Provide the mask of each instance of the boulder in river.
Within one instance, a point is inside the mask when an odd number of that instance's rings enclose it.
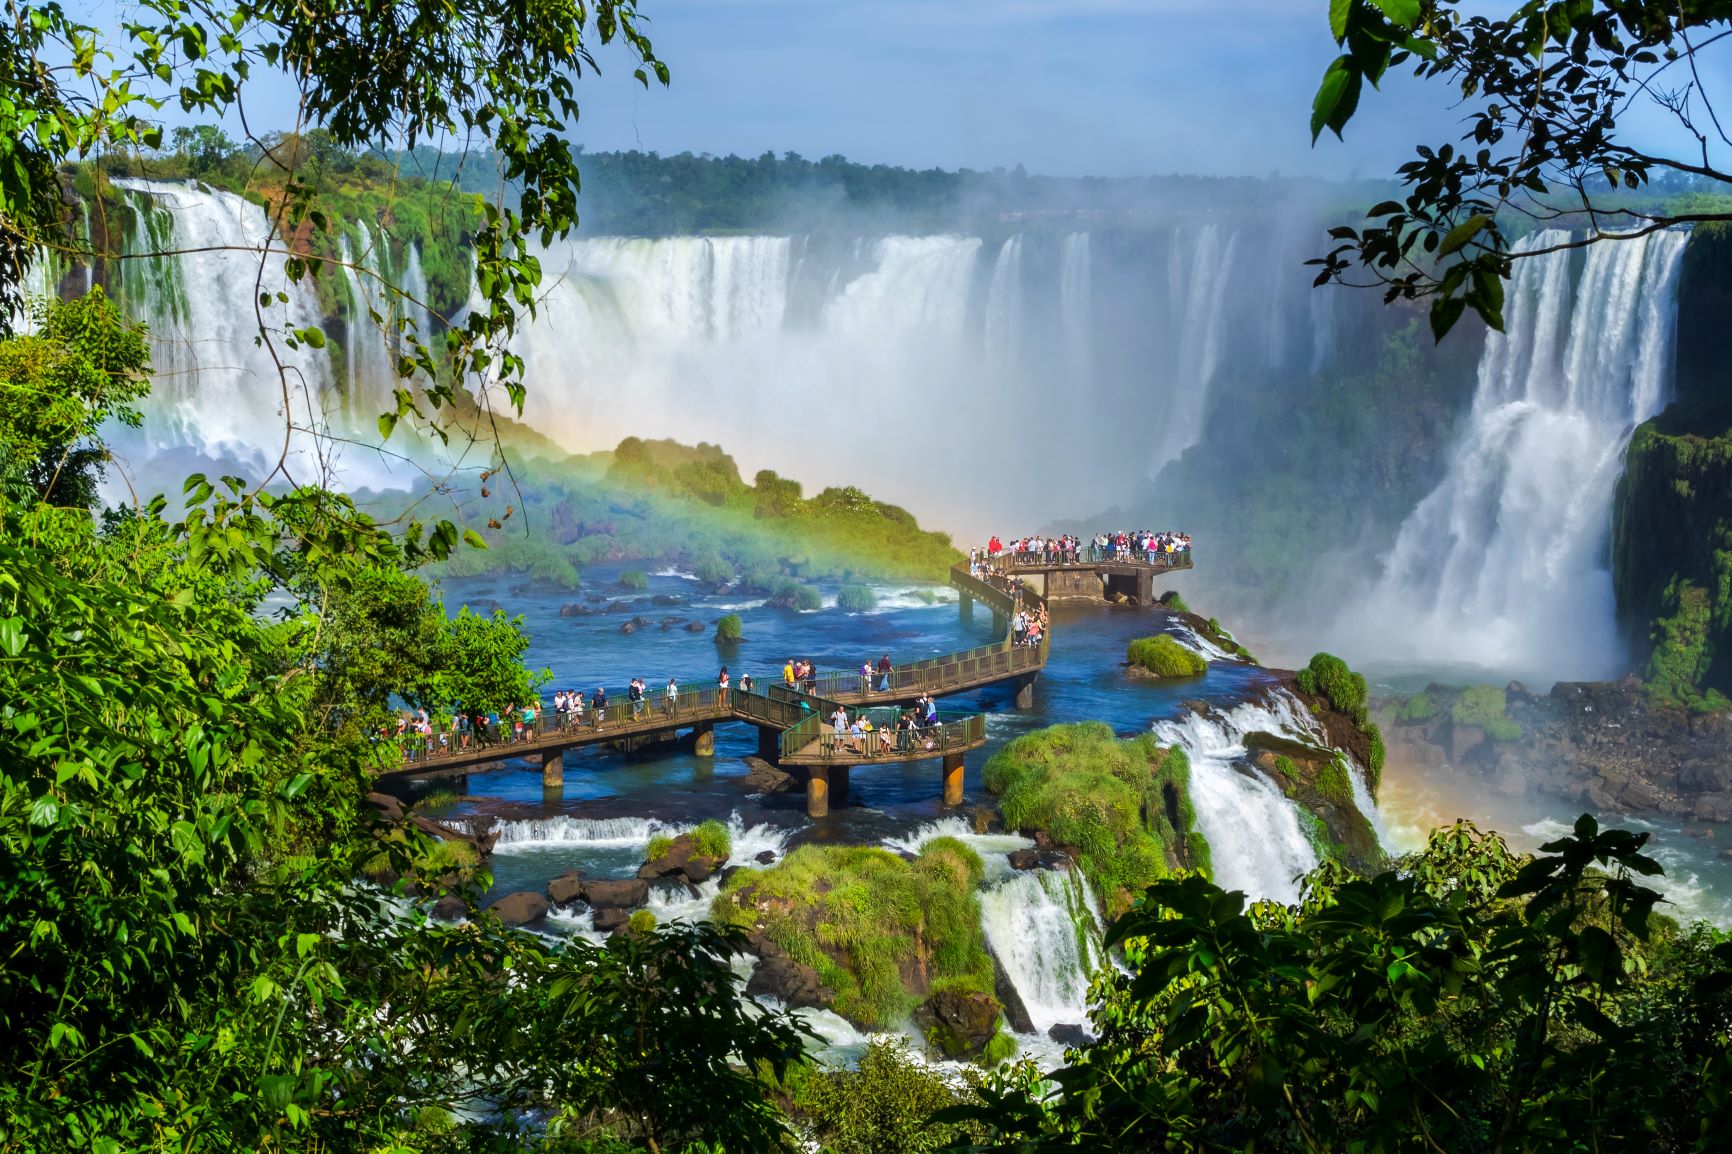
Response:
[[[618,631],[624,635],[629,635],[635,633],[639,627],[638,618],[622,623]]]
[[[834,990],[824,985],[816,969],[793,960],[790,955],[762,934],[752,934],[748,946],[760,959],[747,984],[745,991],[748,996],[775,998],[788,1008],[828,1008],[834,1003]]]
[[[560,617],[578,617],[594,615],[594,609],[572,601],[561,606]]]
[[[1057,850],[1029,847],[1011,852],[1008,856],[1010,867],[1017,870],[1054,869],[1069,869],[1072,863],[1067,855]]]
[[[795,783],[793,777],[762,758],[751,756],[743,758],[748,767],[748,772],[742,782],[748,793],[774,794],[791,789]]]
[[[522,926],[540,919],[546,915],[550,907],[548,900],[541,894],[525,891],[509,894],[490,904],[490,908],[506,926]]]
[[[757,864],[768,865],[773,864],[776,860],[776,855],[774,851],[766,849],[755,855],[754,860]],[[1732,850],[1727,852],[1732,855]]]
[[[581,898],[594,909],[628,909],[643,905],[648,899],[649,881],[638,879],[604,880],[599,879],[584,879],[581,888]]]
[[[1069,1023],[1062,1023],[1053,1025],[1047,1032],[1048,1039],[1070,1048],[1080,1048],[1088,1045],[1094,1040],[1085,1027],[1079,1024]]]
[[[695,842],[692,834],[682,834],[672,839],[661,856],[646,862],[639,868],[637,877],[649,880],[673,878],[695,884],[708,880],[726,859],[695,854]]]
[[[550,902],[556,906],[567,906],[580,899],[583,887],[583,879],[579,871],[572,869],[549,881],[546,891]]]
[[[979,1055],[997,1031],[1002,1008],[996,997],[982,993],[968,994],[947,990],[933,994],[914,1011],[914,1018],[929,1042],[948,1058],[960,1059]]]
[[[597,932],[610,933],[624,928],[630,922],[631,912],[623,908],[596,908],[593,913],[593,927]]]
[[[607,606],[605,612],[608,614],[621,614],[633,612],[635,607],[632,602],[623,600],[613,602]]]
[[[684,599],[678,596],[665,594],[657,594],[650,598],[651,604],[659,606],[676,606],[684,604]]]
[[[693,633],[703,632],[706,627],[703,622],[695,620],[690,622],[684,627],[686,632]]]
[[[433,918],[444,921],[457,921],[467,916],[469,912],[468,904],[459,896],[452,894],[448,894],[438,899],[433,905],[430,913]]]

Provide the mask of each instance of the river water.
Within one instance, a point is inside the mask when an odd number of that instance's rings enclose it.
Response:
[[[989,744],[966,756],[964,807],[941,807],[937,762],[854,768],[849,789],[824,820],[807,818],[803,790],[765,796],[748,791],[744,758],[756,752],[756,730],[744,724],[718,726],[712,758],[667,748],[630,755],[592,748],[567,754],[563,791],[545,793],[538,767],[520,759],[467,777],[465,798],[434,816],[501,833],[492,861],[493,896],[533,889],[571,868],[591,877],[633,877],[651,837],[716,817],[732,829],[734,865],[749,865],[765,850],[779,857],[802,842],[878,844],[911,854],[932,835],[963,835],[988,864],[982,894],[983,928],[1040,1030],[1085,1021],[1087,976],[1101,964],[1099,911],[1071,879],[1022,876],[1008,869],[1008,852],[1030,843],[1013,835],[976,835],[966,816],[970,807],[991,804],[980,775],[987,758],[1013,737],[1056,722],[1100,720],[1124,736],[1151,732],[1190,751],[1199,826],[1211,842],[1219,881],[1257,896],[1294,900],[1296,878],[1318,860],[1289,804],[1245,763],[1241,737],[1252,730],[1301,730],[1307,723],[1292,698],[1266,700],[1277,679],[1262,669],[1229,659],[1157,610],[1063,602],[1054,606],[1052,652],[1029,709],[1016,710],[1008,689],[991,688],[942,700],[944,713],[986,712]],[[715,591],[676,569],[653,573],[647,590],[628,592],[617,585],[621,567],[588,568],[582,592],[539,590],[499,578],[447,579],[442,586],[449,606],[499,603],[522,618],[532,641],[525,660],[555,674],[545,690],[615,688],[642,676],[654,694],[672,673],[686,688],[712,683],[722,663],[767,685],[790,656],[811,657],[822,671],[855,668],[886,653],[901,663],[991,641],[991,614],[978,605],[972,625],[961,621],[954,589],[906,584],[878,585],[879,608],[862,614],[842,611],[829,588],[821,610],[802,612],[770,607],[749,595]],[[1361,793],[1361,805],[1394,853],[1421,847],[1426,830],[1460,815],[1529,849],[1563,832],[1576,813],[1567,804],[1492,797],[1449,774],[1390,765],[1379,807]],[[1675,915],[1732,924],[1732,863],[1719,861],[1715,842],[1689,837],[1675,824],[1624,818],[1623,824],[1652,830]],[[1205,677],[1171,684],[1127,678],[1121,666],[1128,641],[1165,627],[1212,659]],[[651,906],[660,921],[703,918],[718,888],[714,879],[693,892],[666,884],[652,891]],[[830,1057],[847,1060],[866,1040],[833,1014],[810,1014]],[[711,639],[717,618],[739,613],[745,640],[723,649]],[[586,914],[554,914],[549,930],[594,938]],[[1059,1049],[1039,1033],[1019,1037],[1024,1052],[1050,1061]],[[576,601],[596,614],[562,618],[561,606]],[[619,626],[635,615],[652,623],[628,635]],[[621,601],[631,612],[604,612]],[[656,595],[680,604],[651,604]]]

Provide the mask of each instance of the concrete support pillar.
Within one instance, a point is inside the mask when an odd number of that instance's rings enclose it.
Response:
[[[810,766],[806,787],[807,795],[807,810],[809,817],[816,818],[826,817],[829,812],[829,767],[822,765]]]
[[[542,773],[544,789],[555,790],[563,790],[564,750],[554,750],[544,754],[542,760]]]
[[[942,763],[942,803],[947,806],[958,806],[963,802],[964,758],[961,753],[945,754]]]
[[[714,735],[712,722],[701,722],[694,727],[694,755],[702,757],[709,757],[714,755]]]
[[[971,624],[973,619],[974,598],[966,593],[961,595],[959,603],[961,620],[966,624]]]
[[[780,732],[768,726],[757,726],[758,746],[757,756],[772,763],[778,762],[780,753]]]
[[[1154,575],[1152,571],[1144,569],[1138,573],[1137,582],[1137,596],[1139,605],[1148,606],[1154,604],[1155,600],[1153,591]]]
[[[1035,678],[1031,676],[1019,681],[1015,696],[1015,706],[1019,709],[1028,709],[1033,707],[1034,701],[1033,687]]]

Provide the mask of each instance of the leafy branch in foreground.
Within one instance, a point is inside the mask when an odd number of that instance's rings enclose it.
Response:
[[[1465,14],[1461,0],[1330,0],[1331,31],[1342,52],[1329,66],[1313,101],[1312,140],[1328,128],[1339,136],[1356,111],[1365,85],[1377,86],[1390,68],[1409,62],[1418,78],[1452,88],[1468,107],[1462,145],[1422,146],[1396,173],[1409,195],[1372,206],[1365,226],[1332,228],[1335,248],[1315,261],[1318,284],[1347,281],[1356,263],[1391,300],[1429,298],[1432,332],[1440,340],[1470,307],[1493,329],[1502,329],[1504,285],[1514,261],[1565,248],[1629,239],[1681,224],[1732,219],[1732,117],[1717,107],[1711,81],[1723,73],[1708,50],[1732,34],[1732,6],[1722,0],[1527,0],[1503,18]],[[1651,148],[1619,123],[1640,99],[1659,109],[1688,148]],[[1581,231],[1566,242],[1512,250],[1510,229],[1551,222]],[[1659,188],[1689,195],[1661,200],[1648,194]]]
[[[1653,912],[1661,896],[1638,880],[1661,871],[1642,851],[1648,835],[1602,829],[1585,815],[1572,832],[1525,861],[1464,823],[1434,832],[1427,850],[1370,879],[1328,865],[1310,878],[1300,906],[1253,905],[1197,876],[1161,881],[1110,931],[1132,968],[1096,981],[1095,1042],[1070,1053],[1071,1065],[1049,1074],[1049,1095],[1018,1088],[982,1088],[983,1103],[941,1110],[936,1120],[988,1125],[995,1137],[957,1150],[1553,1151],[1590,1149],[1713,1150],[1732,1122],[1732,942],[1702,925],[1684,934]]]

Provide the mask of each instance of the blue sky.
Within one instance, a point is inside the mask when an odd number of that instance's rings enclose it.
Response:
[[[1311,149],[1307,125],[1311,93],[1333,53],[1324,0],[666,0],[644,0],[656,49],[674,71],[670,88],[641,91],[618,59],[603,77],[585,84],[581,139],[589,148],[755,154],[768,149],[926,167],[1024,165],[1031,171],[1062,175],[1123,175],[1172,172],[1380,174],[1406,156],[1420,131],[1433,140],[1455,135],[1443,93],[1400,79],[1367,103],[1343,145],[1330,139]]]

